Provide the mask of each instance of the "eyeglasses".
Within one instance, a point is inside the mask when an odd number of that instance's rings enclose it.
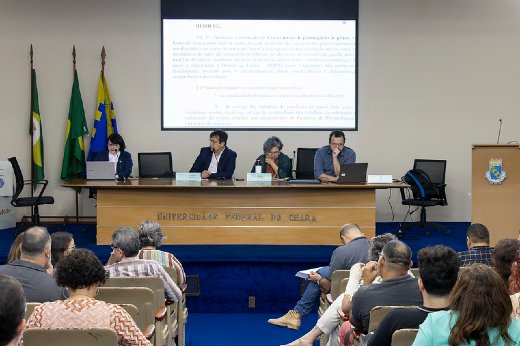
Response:
[[[330,145],[333,147],[343,147],[344,145],[344,143],[331,143]]]
[[[211,145],[212,144],[216,144],[220,143],[220,140],[210,140]]]
[[[110,247],[113,249],[111,250],[118,249],[120,248],[116,246],[112,243],[111,245],[110,243]]]
[[[119,144],[109,143],[108,142],[107,147],[114,147],[118,145]]]
[[[279,155],[280,153],[280,151],[270,151],[268,152],[267,153],[267,154],[274,155]]]
[[[73,245],[67,248],[70,249],[75,249],[76,248],[76,244]]]

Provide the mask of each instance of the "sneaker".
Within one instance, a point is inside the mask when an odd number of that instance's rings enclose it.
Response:
[[[289,310],[288,313],[281,317],[277,319],[270,319],[269,318],[268,323],[281,327],[284,327],[289,328],[295,330],[299,330],[299,329],[301,322],[301,316],[297,312],[293,310]]]

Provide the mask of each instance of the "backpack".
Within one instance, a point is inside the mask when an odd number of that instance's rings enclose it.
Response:
[[[402,181],[407,184],[410,185],[414,198],[417,199],[429,200],[433,197],[438,197],[437,191],[435,189],[427,173],[420,169],[411,169],[402,177]]]

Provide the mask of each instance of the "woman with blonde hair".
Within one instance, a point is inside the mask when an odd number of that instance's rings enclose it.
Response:
[[[468,345],[486,346],[491,345],[517,345],[520,338],[520,323],[511,318],[512,307],[507,288],[502,278],[491,268],[482,264],[472,264],[461,271],[460,276],[450,296],[449,310],[431,313],[419,328],[419,332],[412,346],[437,345],[447,345],[451,346]]]

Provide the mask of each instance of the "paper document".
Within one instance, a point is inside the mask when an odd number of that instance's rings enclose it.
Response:
[[[312,269],[304,270],[297,272],[295,276],[305,279],[309,279],[309,276],[311,271],[316,272],[323,267],[317,267]]]

